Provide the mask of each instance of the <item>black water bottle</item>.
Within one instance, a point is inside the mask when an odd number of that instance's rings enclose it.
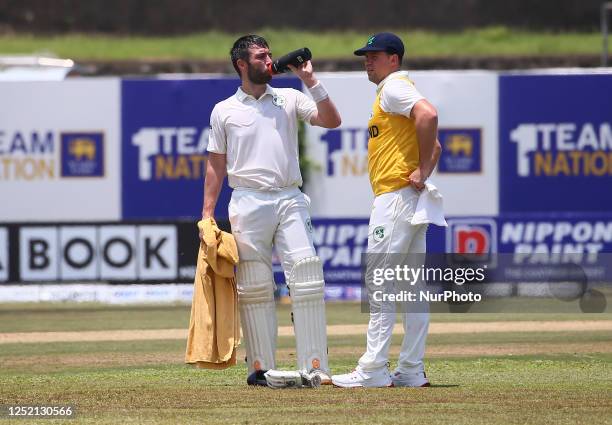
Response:
[[[281,57],[273,62],[271,66],[271,74],[278,74],[283,73],[289,71],[288,64],[292,65],[297,67],[311,59],[312,57],[311,51],[306,47],[291,52]]]

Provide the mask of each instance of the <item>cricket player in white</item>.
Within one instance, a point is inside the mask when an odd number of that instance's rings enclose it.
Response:
[[[405,73],[400,70],[404,47],[400,39],[392,33],[379,33],[369,38],[366,45],[354,53],[359,56],[365,56],[365,65],[369,80],[377,85],[377,95],[368,124],[370,138],[368,142],[368,171],[375,198],[369,224],[368,255],[368,269],[391,267],[389,254],[412,254],[411,261],[420,254],[425,253],[427,224],[411,225],[419,196],[425,185],[425,181],[433,171],[440,155],[441,147],[437,139],[437,111],[416,89]],[[427,304],[420,304],[416,312],[408,310],[402,315],[405,334],[402,344],[397,368],[391,376],[387,368],[388,356],[396,313],[395,304],[391,302],[377,302],[370,296],[370,317],[367,335],[367,350],[359,360],[357,368],[351,373],[332,376],[333,384],[340,387],[428,386],[429,382],[425,374],[423,360],[429,320]]]
[[[322,84],[315,79],[311,62],[307,61],[298,68],[291,66],[292,71],[310,91],[312,99],[301,92],[290,88],[273,88],[267,84],[270,80],[271,54],[266,40],[255,35],[238,38],[231,51],[232,62],[241,79],[241,85],[234,95],[216,105],[211,113],[208,163],[204,188],[203,218],[212,217],[224,177],[233,189],[229,210],[232,232],[236,240],[240,259],[237,271],[238,298],[250,378],[275,366],[277,328],[271,255],[274,245],[281,259],[292,300],[293,319],[296,338],[298,370],[317,375],[323,384],[331,383],[328,364],[323,272],[321,263],[314,249],[308,199],[299,189],[302,183],[298,160],[298,119],[317,126],[334,128],[340,125],[340,116]]]

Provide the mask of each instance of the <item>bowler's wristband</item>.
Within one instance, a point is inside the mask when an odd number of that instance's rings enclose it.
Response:
[[[329,98],[328,92],[320,81],[317,81],[317,82],[314,86],[309,88],[309,91],[314,101],[317,103],[326,99]]]

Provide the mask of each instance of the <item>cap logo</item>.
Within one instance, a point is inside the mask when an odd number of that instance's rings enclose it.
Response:
[[[375,40],[375,36],[372,36],[368,38],[367,45],[369,45],[373,44],[374,40]]]

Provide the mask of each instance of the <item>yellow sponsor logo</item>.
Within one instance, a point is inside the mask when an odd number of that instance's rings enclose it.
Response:
[[[612,175],[612,153],[600,151],[570,151],[566,152],[534,152],[534,175],[539,176],[599,176]]]
[[[30,180],[51,179],[55,178],[55,159],[35,158],[30,157],[22,158],[0,157],[0,180]]]
[[[612,175],[612,126],[608,123],[594,124],[588,122],[579,127],[574,123],[564,123],[552,124],[521,124],[510,133],[510,140],[517,144],[517,171],[519,176],[526,177],[531,175],[540,176],[569,176],[573,177],[586,176],[592,176],[599,177]]]
[[[156,155],[154,158],[155,179],[160,180],[167,179],[174,180],[183,178],[186,179],[199,179],[203,178],[205,174],[207,157],[204,155],[193,154],[191,155],[180,155],[176,156]]]
[[[445,148],[452,153],[453,156],[459,156],[459,154],[463,154],[464,156],[471,157],[473,150],[473,140],[469,135],[465,134],[455,134],[448,137],[445,142]]]
[[[132,138],[132,144],[138,148],[138,166],[139,178],[144,181],[153,180],[201,180],[205,174],[207,157],[205,154],[208,141],[209,129],[200,130],[194,127],[162,128],[155,128],[147,127],[139,130]]]
[[[91,161],[95,160],[96,152],[96,146],[94,141],[90,139],[84,138],[79,138],[69,142],[69,153],[79,161],[85,158]]]
[[[27,181],[49,179],[54,179],[56,175],[55,144],[54,135],[52,131],[48,130],[39,130],[6,132],[0,129],[0,180],[23,180]]]

